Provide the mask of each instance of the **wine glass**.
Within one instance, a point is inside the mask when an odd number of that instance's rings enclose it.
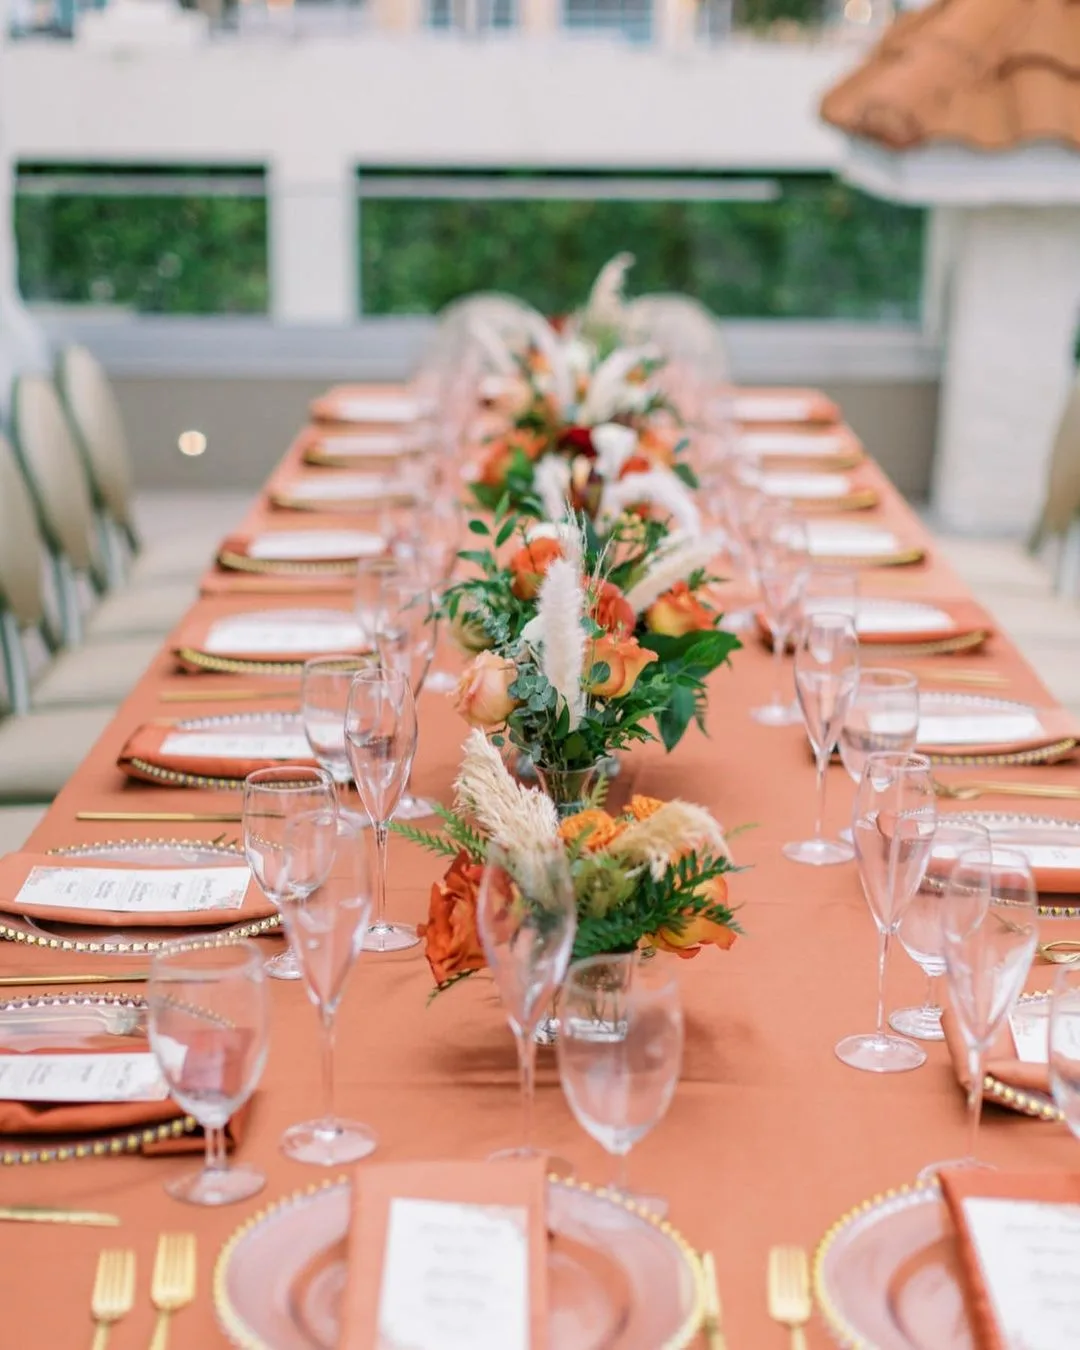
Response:
[[[875,1033],[847,1036],[836,1045],[836,1056],[853,1068],[880,1073],[905,1071],[919,1067],[926,1059],[925,1051],[912,1041],[885,1033],[885,980],[890,943],[927,868],[937,820],[936,800],[929,758],[922,755],[878,751],[867,756],[853,811],[854,847],[863,891],[878,932],[878,995]]]
[[[560,1017],[557,1050],[560,1081],[576,1121],[618,1161],[617,1193],[663,1216],[667,1204],[660,1198],[635,1196],[628,1192],[628,1159],[631,1148],[663,1118],[672,1100],[681,1072],[684,1030],[678,983],[671,970],[636,953],[597,956],[572,964],[560,995]]]
[[[918,738],[919,714],[918,678],[906,671],[881,667],[860,669],[857,689],[840,731],[839,750],[842,763],[855,783],[859,783],[869,753],[890,750],[899,753],[909,753],[915,750]],[[851,830],[840,831],[840,838],[851,843]]]
[[[372,666],[371,658],[363,655],[329,655],[312,658],[305,662],[301,679],[301,715],[305,733],[313,754],[320,764],[332,777],[339,790],[339,798],[353,781],[345,744],[345,713],[351,680],[357,672]],[[366,824],[366,817],[341,806],[339,800],[339,814],[350,818],[360,825]]]
[[[166,1191],[174,1198],[195,1204],[213,1206],[237,1202],[256,1194],[265,1185],[265,1174],[248,1164],[228,1166],[224,1128],[230,1119],[252,1094],[266,1065],[269,1028],[269,1003],[262,955],[250,939],[215,947],[183,941],[164,944],[152,957],[147,989],[149,1041],[172,1097],[205,1131],[205,1162],[201,1171],[183,1174],[164,1183]]]
[[[1074,967],[1059,966],[1056,974],[1049,1021],[1048,1056],[1051,1093],[1072,1134],[1080,1138],[1080,970]]]
[[[853,855],[851,847],[839,841],[824,839],[823,831],[827,768],[831,753],[857,689],[859,673],[859,648],[853,619],[846,615],[822,612],[806,618],[801,629],[795,652],[795,677],[796,689],[808,736],[815,754],[817,787],[815,828],[813,839],[784,845],[783,853],[791,861],[819,866],[849,861]]]
[[[985,1054],[1022,989],[1034,956],[1037,938],[1037,895],[1030,868],[1023,854],[995,846],[991,849],[981,847],[961,854],[950,873],[940,910],[947,985],[955,1017],[968,1054],[968,1149],[963,1159],[930,1165],[920,1173],[920,1180],[945,1168],[990,1166],[976,1160],[983,1091]]]
[[[803,589],[801,601],[801,616],[803,620],[823,611],[848,615],[857,625],[858,609],[859,579],[857,572],[851,568],[811,565]]]
[[[413,560],[421,573],[427,580],[436,602],[448,585],[457,564],[463,537],[465,518],[461,501],[454,490],[437,492],[428,499],[418,503],[410,518],[408,531],[395,542],[395,552],[400,557]],[[426,678],[426,686],[431,692],[446,693],[455,687],[458,675],[439,667],[439,647],[434,642],[437,630],[433,619],[431,624],[434,653],[434,660]]]
[[[302,816],[287,825],[288,868],[295,865],[302,876],[319,875],[324,879],[315,889],[296,888],[282,906],[283,917],[299,961],[307,994],[320,1016],[323,1097],[324,1109],[321,1118],[290,1126],[280,1141],[284,1154],[298,1161],[331,1167],[355,1161],[373,1151],[378,1140],[369,1126],[338,1118],[334,1110],[334,1047],[336,1014],[350,973],[364,943],[371,913],[371,889],[363,827],[348,819],[317,813],[311,822]]]
[[[942,1040],[944,1036],[941,1024],[942,1011],[937,994],[938,981],[945,970],[940,910],[948,876],[959,855],[969,849],[990,847],[990,835],[985,827],[974,822],[959,822],[939,818],[932,843],[926,870],[903,916],[897,934],[906,952],[920,967],[928,978],[923,1006],[900,1008],[889,1016],[889,1025],[900,1034],[920,1040]]]
[[[757,551],[757,566],[764,611],[772,637],[774,689],[771,703],[751,709],[751,717],[761,724],[771,726],[795,725],[802,719],[798,704],[784,701],[782,686],[783,664],[791,632],[798,617],[802,591],[807,575],[807,557],[804,529],[785,523],[779,525],[768,543]]]
[[[383,605],[377,638],[379,658],[384,668],[399,671],[407,678],[415,700],[425,685],[435,648],[436,628],[431,591],[422,588],[418,590],[414,583],[395,578],[386,580],[383,587]],[[395,812],[395,819],[419,819],[436,813],[432,803],[412,795],[407,781]]]
[[[368,949],[381,952],[401,950],[419,942],[414,926],[390,923],[386,917],[386,898],[389,826],[408,779],[417,745],[417,722],[415,705],[409,679],[400,671],[380,667],[357,672],[351,685],[346,712],[346,745],[357,789],[374,830],[377,857],[375,917],[364,940]]]
[[[577,909],[573,882],[563,846],[557,841],[550,845],[510,851],[493,844],[489,849],[477,899],[477,928],[484,952],[516,1041],[521,1079],[523,1110],[522,1146],[498,1152],[494,1157],[533,1157],[539,1152],[532,1145],[532,1126],[536,1046],[534,1035],[567,971],[577,924]]]
[[[725,531],[728,551],[741,582],[751,593],[757,589],[758,583],[754,545],[758,517],[771,505],[765,494],[758,489],[741,481],[735,473],[724,476],[716,501]],[[725,611],[724,624],[731,631],[743,631],[754,624],[753,608],[747,607],[740,610]]]
[[[298,815],[336,809],[336,795],[333,781],[327,769],[291,764],[283,764],[251,772],[244,781],[242,824],[245,855],[254,877],[268,898],[280,910],[290,887],[301,883],[294,866],[291,879],[286,874],[286,831],[289,820]],[[273,979],[301,979],[301,970],[291,946],[287,945],[285,951],[267,961],[267,972]],[[310,885],[316,880],[309,877],[305,884]]]

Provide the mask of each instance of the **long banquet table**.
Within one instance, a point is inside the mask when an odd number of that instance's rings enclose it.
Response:
[[[715,1252],[727,1342],[735,1350],[786,1345],[785,1333],[766,1318],[765,1271],[769,1245],[791,1241],[811,1248],[838,1216],[874,1194],[910,1181],[923,1163],[963,1153],[965,1104],[942,1044],[928,1045],[928,1063],[916,1072],[882,1077],[852,1071],[834,1058],[833,1045],[845,1033],[870,1029],[875,1011],[875,935],[853,864],[817,870],[787,862],[779,846],[811,830],[814,774],[803,730],[761,727],[747,713],[770,688],[769,655],[751,639],[711,683],[708,738],[693,730],[671,757],[654,745],[633,750],[620,789],[703,802],[728,827],[747,826],[734,843],[743,871],[731,885],[746,935],[727,953],[712,949],[678,965],[688,1024],[683,1078],[667,1118],[633,1150],[632,1184],[670,1198],[670,1219],[695,1247]],[[4,1168],[0,1200],[111,1209],[123,1216],[120,1230],[0,1224],[0,1346],[14,1350],[82,1345],[90,1335],[89,1298],[98,1250],[121,1242],[138,1250],[139,1296],[136,1311],[113,1332],[116,1350],[147,1343],[152,1326],[149,1279],[158,1232],[192,1228],[200,1240],[197,1302],[172,1320],[176,1350],[202,1350],[225,1343],[211,1300],[211,1273],[221,1245],[240,1223],[268,1203],[325,1178],[321,1170],[287,1161],[277,1150],[280,1133],[319,1100],[316,1018],[299,984],[274,984],[270,1058],[239,1155],[265,1169],[269,1180],[260,1197],[215,1211],[184,1207],[164,1195],[162,1181],[194,1163],[194,1157],[122,1157]],[[339,1017],[339,1110],[374,1124],[381,1139],[375,1162],[437,1157],[478,1158],[517,1139],[519,1107],[514,1045],[488,980],[469,981],[428,1004],[431,978],[420,947],[402,953],[361,956]],[[213,690],[255,678],[179,674],[166,645],[29,841],[32,849],[150,835],[207,839],[230,827],[79,823],[78,810],[238,811],[237,793],[175,790],[127,781],[114,765],[129,732],[149,718],[295,706],[295,696],[255,704],[161,702],[162,690]],[[865,472],[881,494],[880,505],[856,518],[885,525],[930,551],[923,565],[863,572],[863,593],[937,600],[964,600],[967,592],[896,491],[872,463]],[[986,1109],[981,1146],[987,1159],[1014,1169],[1076,1168],[1078,1146],[1063,1126]],[[553,1056],[540,1052],[537,1139],[574,1163],[581,1178],[601,1182],[612,1175],[612,1162],[574,1123],[559,1087]],[[423,694],[415,789],[448,801],[465,728],[439,695]],[[397,838],[391,844],[391,915],[419,921],[440,864]],[[1047,707],[1054,701],[1006,637],[999,634],[977,655],[936,659],[1007,676],[1009,696]],[[67,954],[0,944],[0,974],[120,970],[125,960]],[[292,603],[242,585],[197,601],[198,615]],[[887,990],[890,1007],[920,999],[922,973],[897,949]],[[839,830],[850,810],[853,788],[841,768],[831,769],[827,826]],[[1080,766],[1007,770],[1017,778],[1080,785]],[[262,494],[241,528],[282,518]],[[303,436],[288,453],[276,476],[297,472]],[[816,1313],[808,1342],[824,1347],[829,1335]],[[1029,988],[1048,986],[1048,967],[1033,970]],[[328,603],[348,604],[341,589],[327,593]],[[1061,803],[1063,813],[1080,818],[1080,804]],[[315,514],[294,517],[300,527],[319,523]],[[1043,925],[1068,931],[1069,920]]]

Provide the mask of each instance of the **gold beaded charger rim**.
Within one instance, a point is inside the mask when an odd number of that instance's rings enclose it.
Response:
[[[1013,1087],[1001,1081],[988,1071],[984,1074],[983,1091],[984,1100],[989,1100],[1001,1106],[1027,1116],[1046,1121],[1058,1122],[1064,1120],[1064,1116],[1048,1094]],[[1044,990],[1022,994],[1017,1000],[1018,1004],[1047,1002],[1052,996],[1052,991]]]
[[[280,560],[258,559],[227,549],[221,549],[217,556],[218,565],[228,570],[252,574],[319,577],[352,576],[356,571],[356,559],[307,560],[299,559],[284,559]]]
[[[281,509],[323,513],[330,511],[355,511],[376,510],[385,506],[405,506],[414,502],[415,496],[412,492],[399,490],[352,496],[345,495],[332,498],[308,498],[295,496],[287,491],[278,491],[268,494],[271,504]]]
[[[132,940],[70,938],[35,930],[27,919],[8,916],[0,917],[0,940],[52,951],[82,955],[142,956],[154,953],[167,943],[181,936],[193,947],[207,948],[231,945],[243,939],[273,934],[281,928],[281,915],[275,914],[255,920],[247,920],[208,932],[201,930],[197,933],[179,928],[169,937]],[[28,926],[18,927],[19,922]]]

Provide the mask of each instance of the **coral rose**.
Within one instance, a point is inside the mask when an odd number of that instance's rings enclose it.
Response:
[[[591,808],[578,812],[562,821],[559,828],[560,838],[566,843],[571,844],[583,835],[587,834],[583,847],[586,852],[594,852],[605,849],[626,827],[602,809]]]
[[[510,558],[508,566],[513,575],[511,587],[513,594],[521,600],[530,600],[535,598],[539,592],[542,581],[552,563],[564,556],[562,543],[557,539],[541,536],[531,540],[524,545]]]
[[[737,934],[732,928],[689,911],[680,930],[665,927],[658,930],[651,938],[657,948],[674,953],[682,958],[690,958],[697,955],[703,945],[713,945],[726,950],[734,944]],[[728,892],[726,877],[721,875],[713,878],[698,888],[696,893],[712,905],[726,904]]]
[[[680,581],[664,594],[645,613],[645,623],[648,630],[665,636],[678,637],[694,631],[708,631],[714,628],[719,614],[699,599],[689,588],[685,581]]]
[[[485,651],[478,654],[469,664],[461,675],[453,695],[454,707],[471,725],[485,730],[503,724],[519,702],[508,693],[517,675],[517,668],[513,662],[490,651]]]
[[[661,465],[669,467],[673,464],[677,445],[684,439],[684,434],[679,428],[647,426],[639,434],[639,447],[650,463],[650,467]]]
[[[636,616],[633,609],[618,586],[611,582],[605,580],[598,583],[590,613],[595,622],[608,633],[617,636],[627,636],[632,633],[636,625]]]
[[[589,691],[598,697],[607,698],[623,697],[632,690],[643,669],[658,658],[656,654],[641,647],[637,640],[631,637],[622,637],[604,633],[594,641],[590,656],[590,669],[599,664],[607,665],[608,671],[606,678],[588,684]]]
[[[483,968],[486,963],[477,928],[477,897],[484,868],[462,850],[454,859],[442,881],[433,884],[430,896],[428,922],[417,926],[417,933],[425,943],[425,954],[437,984],[441,985],[458,975]]]
[[[516,459],[521,455],[533,462],[541,456],[547,444],[543,437],[525,430],[514,430],[490,442],[485,458],[480,467],[477,481],[483,486],[498,488],[503,486]]]

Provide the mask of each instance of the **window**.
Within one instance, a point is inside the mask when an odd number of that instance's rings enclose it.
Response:
[[[430,28],[448,30],[454,28],[468,32],[489,29],[511,29],[517,24],[516,0],[427,0],[427,23]]]
[[[28,301],[124,307],[140,312],[201,314],[266,312],[268,303],[267,214],[262,168],[249,170],[74,167],[20,164],[16,180],[15,223],[21,291]]]
[[[629,40],[648,43],[652,36],[652,0],[563,0],[563,25],[569,29],[603,30],[610,32],[619,32]]]
[[[520,295],[546,313],[559,313],[580,302],[600,265],[618,251],[630,250],[638,259],[630,278],[633,292],[676,290],[695,295],[716,312],[730,317],[915,321],[919,318],[924,218],[922,211],[870,198],[826,175],[779,175],[771,177],[496,173],[428,173],[399,170],[359,175],[362,309],[371,314],[432,313],[467,291],[501,289]]]

